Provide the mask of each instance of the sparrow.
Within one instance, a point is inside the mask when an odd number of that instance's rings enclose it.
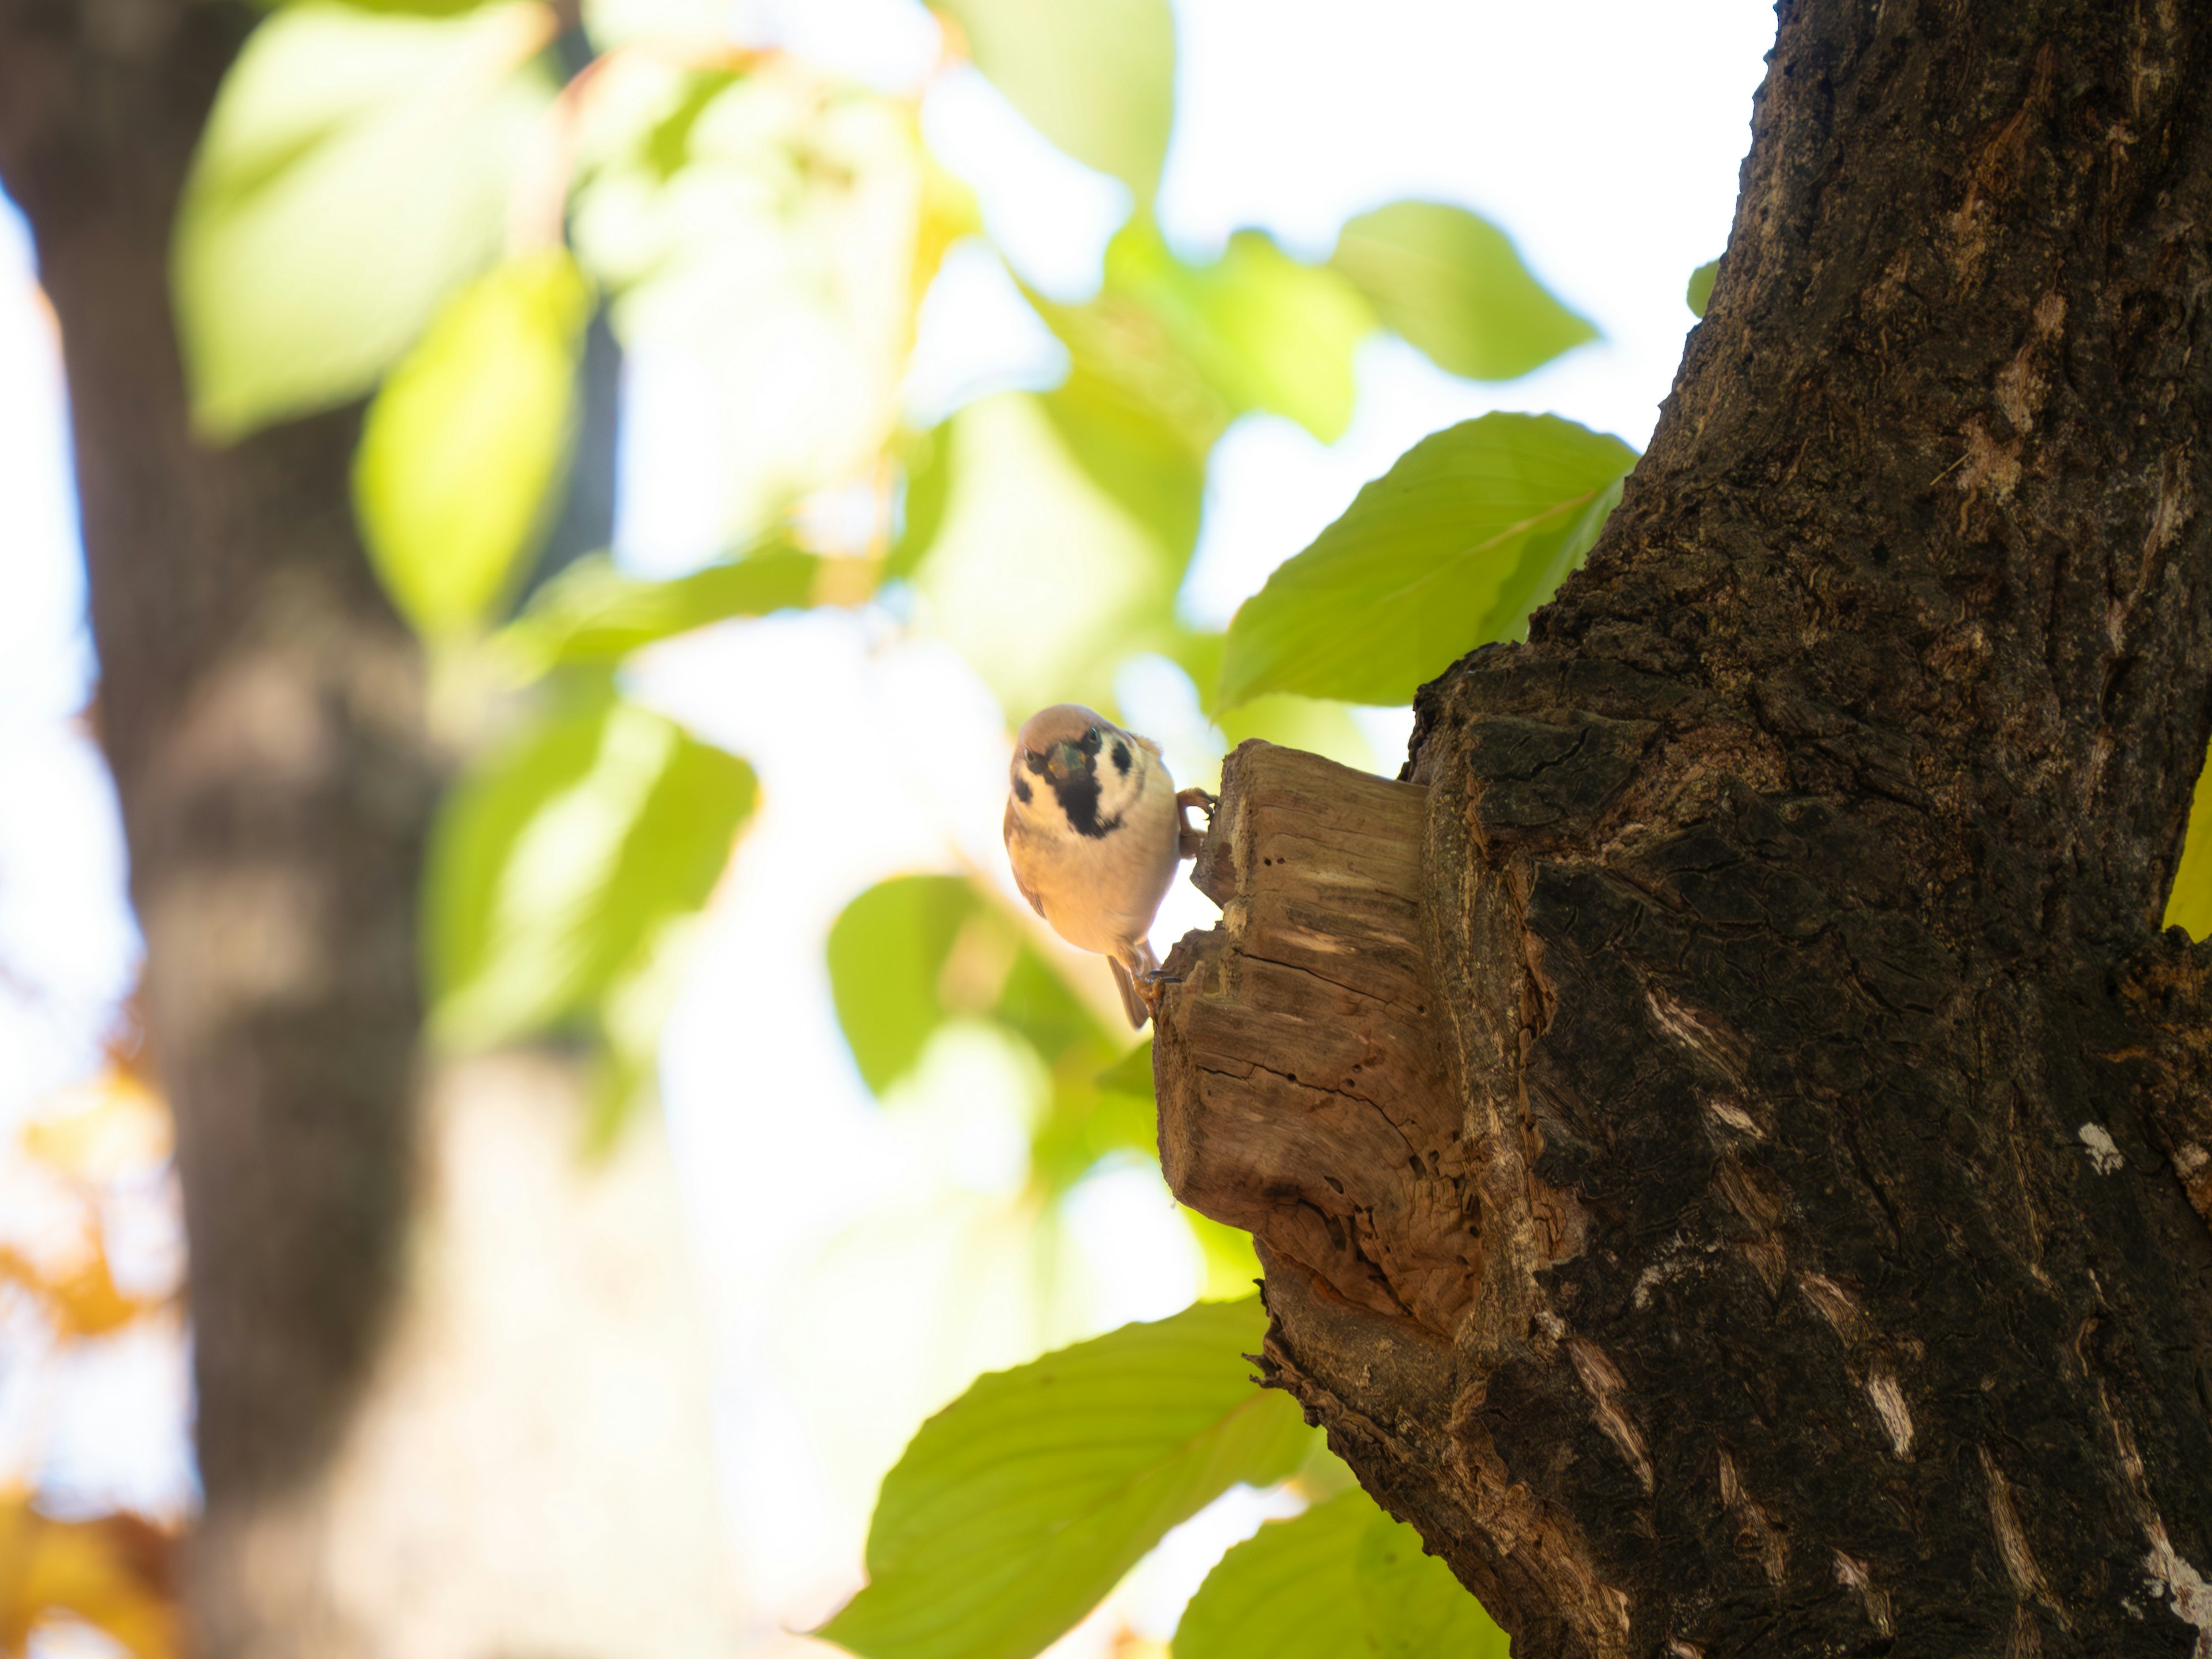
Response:
[[[1212,813],[1215,799],[1199,788],[1177,792],[1155,742],[1121,729],[1081,704],[1057,704],[1037,712],[1021,726],[1012,758],[1003,833],[1013,875],[1021,894],[1060,938],[1077,947],[1107,957],[1133,1028],[1144,1025],[1156,998],[1158,965],[1146,936],[1181,859],[1195,856],[1203,836],[1183,816],[1194,805]]]

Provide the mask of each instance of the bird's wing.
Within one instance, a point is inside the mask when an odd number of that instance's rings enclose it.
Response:
[[[1157,758],[1162,757],[1162,750],[1160,746],[1156,741],[1139,734],[1132,732],[1128,734],[1136,744]]]
[[[1016,820],[1013,802],[1009,799],[1002,823],[1002,837],[1009,852],[1009,866],[1013,875],[1017,889],[1040,917],[1045,917],[1045,913],[1040,897],[1023,879],[1019,862],[1013,855],[1013,847],[1016,833]]]

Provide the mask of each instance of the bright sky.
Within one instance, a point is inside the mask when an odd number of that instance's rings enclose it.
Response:
[[[1006,1048],[973,1031],[941,1042],[902,1101],[878,1105],[854,1075],[829,1006],[822,941],[842,904],[884,875],[972,865],[1004,881],[997,827],[1006,735],[995,702],[958,658],[873,611],[731,625],[662,647],[635,676],[636,693],[754,761],[766,788],[663,1046],[665,1103],[720,1359],[720,1457],[757,1652],[780,1647],[854,1586],[873,1486],[918,1421],[984,1367],[1188,1301],[1198,1264],[1153,1169],[1128,1166],[1094,1176],[1072,1206],[1061,1290],[1040,1314],[1030,1227],[1009,1209],[1022,1182],[1031,1079]],[[1687,274],[1723,246],[1773,12],[1762,0],[1561,0],[1540,7],[1486,0],[1180,0],[1180,117],[1159,210],[1174,240],[1205,251],[1249,223],[1318,256],[1349,214],[1409,194],[1467,204],[1507,228],[1538,272],[1606,337],[1508,387],[1458,383],[1391,343],[1366,348],[1353,428],[1330,447],[1273,416],[1243,420],[1218,448],[1186,611],[1216,624],[1421,434],[1492,408],[1552,410],[1643,444],[1681,352]],[[86,1066],[135,951],[111,795],[72,717],[91,677],[58,381],[18,222],[0,213],[0,1125]],[[1085,292],[1123,205],[1120,188],[1056,155],[971,73],[939,85],[924,110],[928,142],[978,190],[993,236],[1029,280],[1064,296]],[[720,546],[682,360],[632,359],[617,551],[639,569],[682,569]],[[927,306],[908,404],[932,416],[986,388],[1049,380],[1057,351],[980,245],[956,256]],[[934,27],[915,0],[751,0],[739,27],[888,88],[914,86],[935,56]],[[185,1474],[173,1388],[87,1385],[97,1409],[67,1448],[83,1491],[176,1502]],[[1264,1512],[1251,1498],[1224,1500],[1127,1589],[1116,1611],[1159,1638],[1212,1557]],[[1121,687],[1131,715],[1204,746],[1180,676],[1152,672]],[[845,765],[846,744],[861,732],[895,732],[893,778]],[[1162,943],[1211,918],[1204,900],[1180,888],[1156,935]],[[1370,726],[1394,767],[1404,717],[1378,713]]]

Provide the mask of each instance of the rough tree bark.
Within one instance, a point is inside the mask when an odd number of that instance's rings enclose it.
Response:
[[[313,417],[215,452],[191,438],[166,282],[170,225],[187,162],[222,76],[259,13],[206,0],[0,0],[0,179],[28,218],[63,336],[100,684],[98,720],[121,800],[143,932],[149,1032],[175,1116],[187,1228],[204,1514],[191,1551],[194,1650],[210,1656],[483,1659],[518,1652],[705,1656],[725,1649],[731,1627],[713,1510],[703,1352],[691,1325],[665,1149],[650,1123],[600,1172],[580,1167],[582,1079],[552,1055],[439,1063],[419,1052],[415,921],[422,844],[448,763],[425,722],[418,653],[374,586],[354,532],[347,483],[359,410]]]
[[[2212,9],[2176,0],[1784,0],[1728,256],[1655,437],[1605,537],[1522,645],[1477,650],[1424,691],[1405,782],[1363,781],[1285,750],[1240,749],[1198,878],[1225,906],[1222,927],[1178,946],[1157,1047],[1164,1164],[1186,1200],[1257,1236],[1273,1322],[1264,1358],[1386,1506],[1415,1523],[1530,1655],[2212,1655],[2212,954],[2158,927],[2212,719]]]

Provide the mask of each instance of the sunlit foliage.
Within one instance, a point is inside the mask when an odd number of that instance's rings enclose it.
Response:
[[[1218,632],[1180,609],[1214,446],[1240,415],[1271,412],[1333,442],[1352,419],[1358,348],[1391,331],[1455,375],[1512,380],[1596,335],[1535,279],[1503,232],[1461,207],[1407,200],[1355,217],[1317,262],[1247,229],[1209,258],[1173,246],[1151,215],[1175,117],[1175,33],[1165,0],[940,0],[946,69],[969,60],[1054,144],[1127,188],[1131,210],[1087,301],[1022,292],[1067,360],[1059,385],[981,397],[921,430],[902,402],[922,302],[951,246],[985,234],[974,203],[922,146],[917,100],[843,82],[787,52],[736,49],[690,0],[610,0],[584,8],[588,50],[556,68],[556,15],[538,3],[351,6],[304,0],[264,21],[224,86],[188,185],[175,243],[176,297],[198,423],[221,440],[373,392],[353,481],[362,541],[392,603],[428,647],[440,726],[470,757],[437,825],[423,903],[433,1036],[464,1048],[557,1031],[589,1037],[605,1060],[606,1129],[649,1085],[653,1034],[688,934],[755,805],[752,769],[625,697],[619,670],[635,651],[720,619],[877,600],[957,650],[1012,718],[1064,698],[1114,709],[1117,675],[1141,654],[1178,664],[1221,732],[1316,745],[1336,702],[1398,703],[1466,649],[1513,636],[1593,543],[1635,452],[1558,416],[1488,416],[1419,444]],[[1183,1656],[1503,1650],[1475,1604],[1354,1487],[1285,1399],[1249,1381],[1265,1320],[1249,1301],[1209,1301],[986,1378],[924,1428],[885,1482],[867,1553],[872,1583],[824,1632],[871,1659],[1026,1658],[1073,1625],[1163,1534],[1232,1484],[1297,1480],[1318,1506],[1232,1552],[1191,1608]],[[828,940],[835,1004],[861,1078],[893,1096],[950,1031],[1014,1045],[1048,1081],[1031,1134],[1030,1212],[1040,1218],[1103,1159],[1152,1151],[1150,1046],[1135,1053],[993,883],[959,871],[898,878],[856,897]],[[728,554],[691,575],[648,581],[592,556],[544,580],[533,566],[564,489],[585,323],[599,307],[633,347],[677,340],[709,368],[725,453],[714,477]],[[1216,1294],[1241,1293],[1258,1267],[1243,1236],[1192,1216]]]

